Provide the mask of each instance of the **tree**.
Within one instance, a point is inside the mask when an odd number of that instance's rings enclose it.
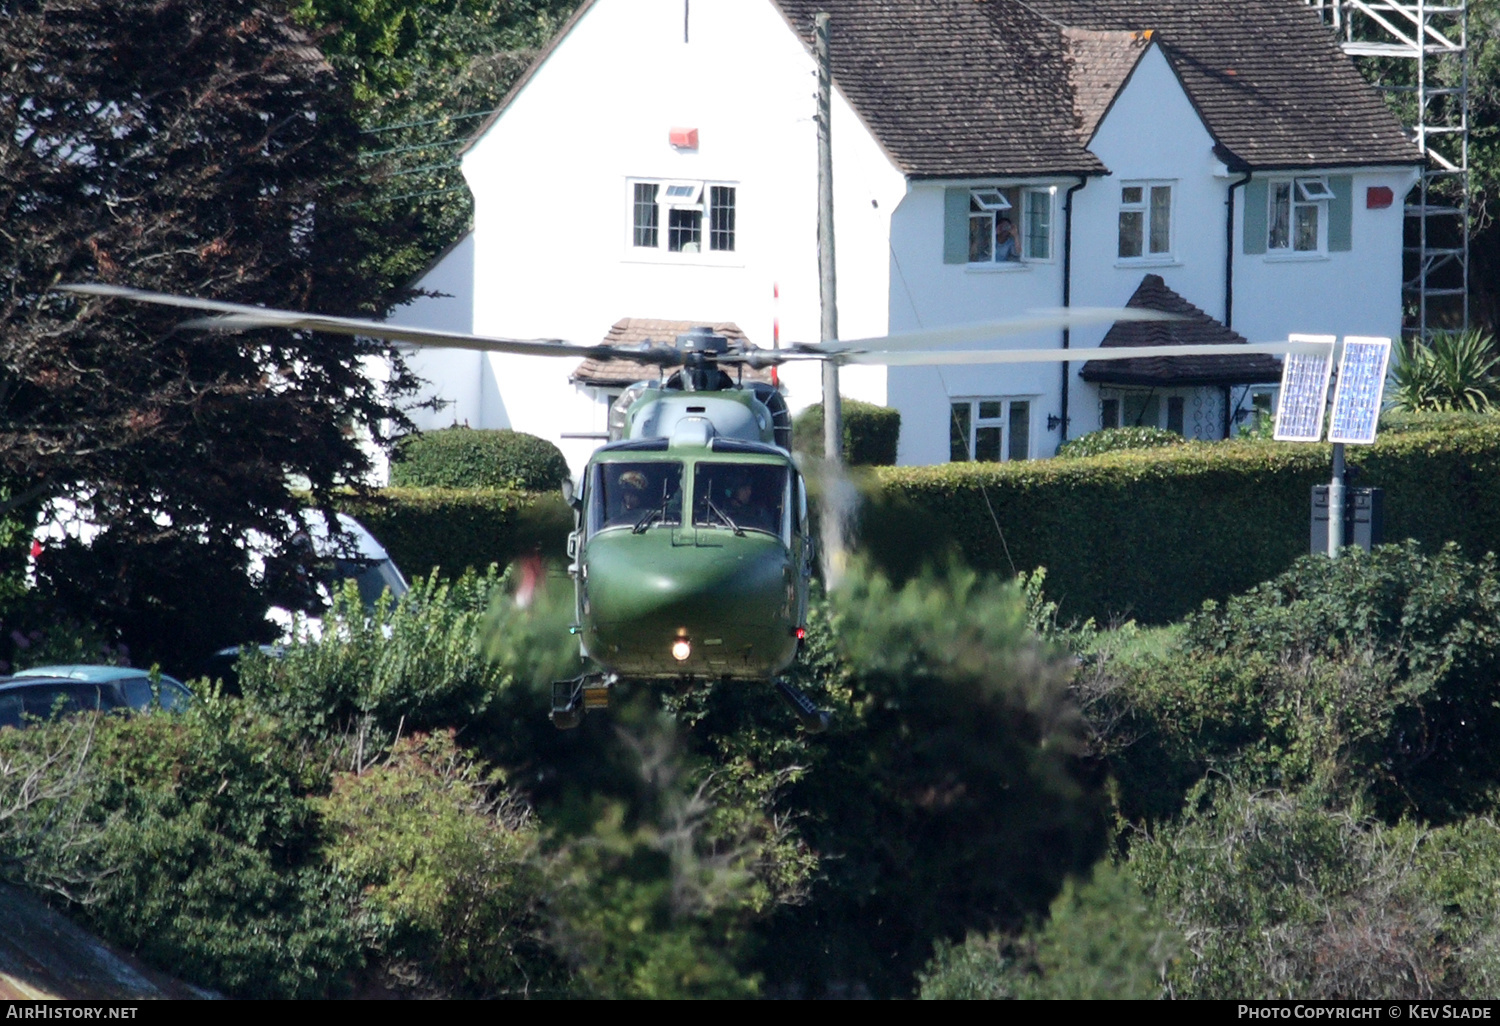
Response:
[[[327,505],[334,487],[359,482],[372,467],[360,434],[382,444],[406,422],[391,403],[413,387],[398,357],[385,392],[361,371],[361,360],[386,352],[374,342],[281,331],[243,337],[175,330],[177,315],[48,293],[55,283],[92,279],[228,300],[349,314],[377,314],[388,300],[390,282],[368,273],[369,257],[401,242],[368,205],[351,93],[278,3],[264,0],[158,0],[126,6],[99,0],[0,0],[0,105],[9,128],[0,139],[0,266],[7,287],[0,299],[0,479],[10,491],[0,513],[48,497],[70,497],[103,530],[90,562],[66,546],[43,562],[42,572],[80,612],[116,623],[115,611],[157,607],[191,617],[222,603],[227,577],[244,580],[246,529],[287,535],[285,515],[302,505],[289,486],[293,474],[305,480],[316,504]],[[169,615],[153,619],[150,634],[170,636]],[[151,586],[142,573],[165,564],[173,569]],[[245,640],[241,637],[199,638],[196,647]]]
[[[458,168],[458,148],[475,132],[573,10],[580,0],[297,0],[298,21],[319,28],[322,47],[340,73],[353,84],[360,107],[366,177],[374,189],[376,208],[383,218],[408,228],[410,244],[381,254],[383,274],[403,282],[420,273],[435,255],[469,229],[473,203]]]

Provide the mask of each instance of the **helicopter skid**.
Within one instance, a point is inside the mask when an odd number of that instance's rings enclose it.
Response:
[[[582,676],[568,680],[554,682],[552,688],[552,706],[550,717],[556,728],[565,730],[577,728],[588,711],[609,708],[609,691],[617,679],[613,676],[595,675]]]

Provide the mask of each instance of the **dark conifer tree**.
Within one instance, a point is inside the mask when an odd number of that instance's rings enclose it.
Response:
[[[80,300],[47,291],[58,282],[97,280],[227,300],[355,315],[376,315],[391,298],[390,283],[367,271],[382,248],[400,244],[366,204],[368,161],[358,162],[359,135],[350,92],[277,0],[0,0],[0,277],[0,474],[10,510],[59,496],[80,501],[104,532],[87,555],[62,546],[43,555],[41,576],[74,615],[96,618],[164,656],[242,640],[263,607],[244,583],[242,540],[248,527],[285,536],[284,514],[300,506],[291,483],[300,478],[323,505],[336,487],[360,481],[371,465],[361,435],[382,443],[404,420],[392,405],[411,385],[398,358],[392,383],[384,389],[362,373],[361,361],[384,352],[378,343],[284,331],[234,335],[177,330],[178,315],[119,303]]]

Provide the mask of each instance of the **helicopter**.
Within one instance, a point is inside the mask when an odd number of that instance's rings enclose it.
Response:
[[[56,285],[58,292],[163,305],[206,313],[179,328],[218,331],[282,328],[377,338],[399,344],[571,358],[623,358],[659,368],[660,378],[628,387],[610,409],[608,441],[591,455],[577,495],[568,481],[563,490],[576,515],[568,543],[569,571],[575,582],[575,621],[581,656],[595,668],[553,686],[551,720],[561,730],[579,726],[587,710],[607,708],[611,689],[622,680],[689,679],[772,683],[810,733],[825,729],[829,715],[781,675],[793,664],[804,636],[816,547],[810,531],[807,486],[791,447],[791,418],[784,396],[770,383],[735,381],[727,368],[760,368],[808,360],[853,364],[917,365],[1077,361],[1078,350],[953,348],[1016,334],[1124,320],[1172,320],[1175,315],[1139,308],[1072,308],[1038,311],[1002,321],[766,350],[735,344],[706,328],[697,328],[668,343],[649,341],[633,347],[490,337],[178,296],[107,284]],[[1326,353],[1323,343],[1292,341],[1275,343],[1176,345],[1087,350],[1088,360],[1244,354]]]

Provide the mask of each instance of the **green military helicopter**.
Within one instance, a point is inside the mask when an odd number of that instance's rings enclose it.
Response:
[[[610,409],[609,440],[592,455],[577,495],[564,486],[577,517],[569,545],[581,655],[598,668],[553,686],[552,721],[560,728],[576,727],[588,709],[607,707],[610,690],[619,680],[681,678],[772,682],[809,730],[823,730],[828,715],[780,675],[792,664],[803,639],[814,560],[806,485],[791,450],[791,419],[783,396],[771,384],[737,382],[727,369],[771,366],[805,360],[892,365],[1051,362],[1080,359],[1078,350],[953,349],[1026,332],[1118,321],[1172,319],[1151,310],[1079,308],[1039,312],[1004,321],[767,351],[734,346],[705,327],[677,337],[673,343],[625,347],[497,338],[204,300],[100,284],[58,286],[71,294],[165,305],[208,313],[181,326],[201,330],[281,328],[373,337],[400,344],[572,358],[625,358],[659,368],[659,380],[633,385]],[[1304,343],[1178,346],[1088,349],[1087,360],[1312,351]]]

